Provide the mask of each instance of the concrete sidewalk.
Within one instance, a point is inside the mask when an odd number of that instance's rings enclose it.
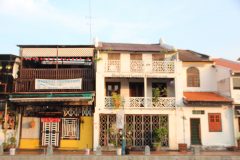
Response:
[[[45,154],[41,151],[18,150],[14,156],[11,156],[7,153],[3,153],[5,154],[0,156],[0,160],[55,160],[53,159],[62,160],[159,160],[157,159],[166,160],[240,160],[240,153],[239,151],[235,152],[231,151],[215,151],[201,152],[200,155],[193,155],[193,153],[192,152],[182,153],[175,151],[169,151],[151,152],[151,156],[145,156],[143,151],[137,151],[133,152],[133,151],[128,155],[120,156],[116,156],[116,152],[102,152],[102,155],[100,156],[95,155],[95,152],[91,152],[90,155],[86,155],[85,156],[84,151],[54,151],[53,155],[50,156]]]

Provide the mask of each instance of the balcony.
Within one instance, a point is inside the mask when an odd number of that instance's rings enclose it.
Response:
[[[155,99],[152,97],[124,97],[123,100],[122,107],[126,108],[127,109],[138,109],[149,108],[153,109],[154,108],[159,109],[163,108],[162,109],[166,108],[167,109],[175,108],[175,97],[160,97],[156,99]],[[113,107],[113,102],[112,97],[105,97],[105,108],[110,109],[114,108]]]
[[[21,69],[20,72],[20,78],[23,79],[66,79],[83,78],[94,78],[94,71],[93,69],[83,68],[67,68],[61,69],[63,68],[57,69],[51,69],[47,68],[49,69]]]
[[[73,92],[88,91],[92,91],[94,90],[95,78],[94,70],[92,69],[80,68],[81,69],[76,68],[72,69],[73,68],[67,68],[69,69],[64,68],[66,69],[21,69],[20,72],[20,78],[17,79],[14,83],[14,92]],[[47,89],[39,90],[35,89],[35,79],[74,79],[76,78],[82,78],[82,89]]]
[[[174,73],[175,71],[175,61],[154,61],[132,60],[124,62],[122,62],[119,60],[106,60],[105,62],[104,60],[105,68],[105,72],[120,72],[143,73]],[[124,63],[124,65],[121,65],[121,63]]]

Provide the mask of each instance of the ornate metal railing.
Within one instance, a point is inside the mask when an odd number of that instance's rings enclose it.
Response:
[[[105,72],[123,72],[128,73],[126,72],[135,73],[174,73],[175,71],[175,61],[157,61],[135,60],[131,60],[128,62],[124,62],[124,65],[129,65],[129,67],[123,66],[121,66],[121,61],[119,60],[108,60],[104,62],[105,66]]]
[[[120,72],[120,61],[118,60],[108,60],[107,62],[106,60],[105,67],[105,71],[108,72]]]
[[[175,66],[174,61],[153,61],[152,64],[152,72],[163,73],[174,73],[175,69]]]
[[[175,108],[175,97],[161,97],[157,98],[149,97],[126,97],[122,98],[120,107],[129,108],[164,108]],[[105,97],[105,108],[115,108],[114,104],[113,103],[112,97]]]

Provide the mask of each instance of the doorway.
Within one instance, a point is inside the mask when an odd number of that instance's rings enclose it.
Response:
[[[55,147],[59,147],[59,143],[60,139],[59,140],[60,134],[60,127],[59,122],[60,124],[60,118],[42,118],[41,121],[41,145],[44,146],[51,145]]]
[[[190,124],[191,140],[191,144],[194,145],[201,145],[201,130],[200,119],[198,118],[191,118],[190,120]]]

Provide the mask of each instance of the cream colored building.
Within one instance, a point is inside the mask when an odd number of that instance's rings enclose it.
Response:
[[[97,55],[99,60],[96,67],[96,103],[94,117],[94,149],[98,146],[108,146],[111,142],[114,136],[109,132],[112,128],[112,125],[119,121],[118,115],[124,111],[124,127],[126,134],[127,145],[130,145],[137,149],[142,148],[147,145],[153,146],[153,131],[157,128],[166,128],[168,132],[162,144],[163,147],[170,149],[178,149],[178,143],[185,143],[189,146],[198,144],[204,147],[224,147],[233,145],[232,107],[230,99],[218,94],[216,79],[216,68],[214,68],[213,63],[207,55],[200,54],[189,50],[177,50],[173,47],[162,42],[159,44],[138,44],[108,43],[100,42],[96,44]],[[114,101],[113,92],[120,94],[121,104],[117,108]],[[157,87],[161,93],[157,96],[153,93]]]

